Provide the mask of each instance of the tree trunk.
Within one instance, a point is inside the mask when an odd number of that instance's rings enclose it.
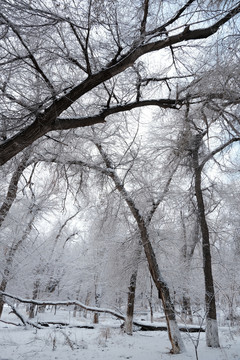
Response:
[[[150,277],[150,296],[148,296],[148,300],[150,309],[150,320],[152,324],[153,322],[153,285]]]
[[[212,270],[211,253],[210,246],[210,242],[208,225],[206,220],[205,209],[202,190],[201,181],[202,168],[199,164],[199,160],[198,156],[199,148],[200,144],[193,150],[193,155],[195,178],[195,191],[197,202],[200,225],[202,236],[202,242],[203,264],[205,287],[205,295],[206,317],[206,342],[208,347],[212,347],[216,348],[220,346],[219,343],[216,308],[215,297]]]
[[[95,280],[96,284],[95,282],[95,295],[94,293],[95,299],[95,306],[98,307],[99,307],[100,304],[99,303],[100,295],[97,288],[98,288],[97,283],[98,280],[96,276]],[[94,324],[98,324],[99,322],[99,314],[100,313],[96,312],[94,314],[93,322]]]
[[[129,335],[132,335],[133,331],[133,317],[134,311],[135,295],[137,276],[138,270],[136,269],[131,276],[130,280],[130,284],[128,290],[128,297],[127,310],[125,323],[124,327],[124,331]]]
[[[4,276],[3,279],[2,279],[0,287],[0,291],[5,292],[7,284],[7,276],[6,278],[4,274]],[[3,310],[4,304],[3,296],[0,293],[0,318],[1,318]],[[5,271],[3,272],[5,273]]]
[[[14,171],[9,184],[8,189],[5,200],[3,202],[0,208],[0,229],[6,217],[10,210],[12,205],[15,200],[17,195],[18,185],[19,180],[23,172],[27,166],[27,162],[29,157],[29,152],[26,151],[18,166],[15,171]],[[16,244],[11,247],[8,253],[6,261],[6,265],[3,273],[3,277],[0,286],[0,291],[5,291],[7,286],[10,269],[13,259],[15,250],[18,248],[18,244]],[[0,319],[3,311],[4,303],[3,296],[0,294]]]
[[[193,322],[192,315],[191,304],[191,300],[189,296],[188,297],[187,292],[185,292],[182,299],[182,316],[185,322],[188,320],[189,320],[191,324]]]
[[[34,283],[34,285],[32,299],[37,299],[38,291],[39,291],[39,287],[40,283],[39,280],[36,280]],[[35,311],[36,305],[32,304],[30,304],[29,311],[29,317],[30,319],[34,318],[35,315]]]
[[[181,219],[183,231],[184,244],[181,250],[184,266],[184,270],[186,275],[184,278],[183,290],[182,303],[182,310],[181,314],[184,321],[190,321],[191,324],[193,320],[192,317],[191,303],[191,299],[189,295],[189,284],[191,268],[191,263],[195,248],[199,240],[199,221],[197,215],[194,222],[193,231],[192,228],[190,237],[187,233],[186,226],[182,210],[181,212]]]
[[[128,290],[128,298],[127,307],[126,318],[124,326],[124,330],[127,334],[132,335],[133,331],[133,320],[134,310],[135,298],[136,286],[138,270],[138,265],[142,252],[142,246],[140,242],[139,242],[134,254],[133,266],[135,267],[135,268],[130,278],[130,282]]]
[[[28,165],[28,160],[30,152],[26,151],[18,166],[15,171],[14,171],[9,184],[8,189],[5,200],[3,202],[0,208],[0,226],[1,228],[2,224],[10,210],[12,205],[15,200],[17,195],[18,185],[19,180],[23,173],[23,172]]]
[[[104,161],[106,166],[111,171],[108,171],[108,175],[113,181],[116,187],[116,188],[123,197],[137,224],[140,235],[141,242],[147,259],[149,270],[159,294],[159,296],[162,301],[167,324],[169,340],[170,340],[172,346],[171,353],[176,354],[185,351],[185,349],[175,316],[175,311],[173,303],[171,300],[170,292],[167,284],[162,277],[150,239],[148,232],[148,226],[156,209],[156,206],[154,206],[151,216],[145,220],[136,206],[134,200],[130,197],[123,184],[119,178],[110,160],[100,144],[96,142],[96,145]],[[166,192],[168,188],[168,184],[165,190]]]
[[[167,284],[161,275],[160,270],[157,263],[155,254],[151,244],[147,230],[143,223],[141,225],[141,236],[142,242],[147,260],[148,261],[148,265],[151,275],[159,294],[159,297],[162,301],[164,311],[166,319],[169,339],[171,343],[172,347],[171,352],[175,354],[185,351],[185,349],[180,332],[176,319],[174,305],[171,299],[170,292]]]
[[[76,317],[78,309],[78,306],[74,305],[76,306],[74,306],[73,317]],[[77,292],[76,293],[76,300],[79,300],[80,290],[81,290],[81,286],[79,286],[79,288]]]

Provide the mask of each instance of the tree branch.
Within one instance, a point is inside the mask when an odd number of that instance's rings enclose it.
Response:
[[[213,155],[215,155],[223,150],[227,147],[235,142],[240,141],[240,139],[238,136],[237,138],[233,138],[218,147],[205,157],[203,161],[199,164],[199,168],[201,168],[202,169],[207,162],[215,156]]]
[[[59,130],[75,128],[93,125],[94,124],[101,123],[105,122],[105,118],[111,115],[132,110],[132,109],[139,108],[147,106],[157,106],[165,109],[169,108],[174,109],[178,109],[185,102],[185,98],[176,100],[172,99],[146,100],[138,101],[122,105],[118,105],[103,109],[100,113],[92,116],[86,117],[62,118],[58,118],[52,128],[52,130]]]
[[[9,211],[15,199],[16,199],[18,187],[18,183],[21,176],[26,167],[29,165],[28,160],[30,154],[28,152],[26,153],[25,153],[19,164],[17,168],[14,172],[11,178],[8,188],[7,194],[1,206],[0,211],[0,228]]]
[[[55,306],[67,306],[76,305],[85,310],[94,312],[103,313],[107,313],[116,317],[120,319],[125,320],[125,317],[120,313],[110,309],[101,308],[88,306],[76,300],[56,301],[47,300],[39,301],[41,300],[27,299],[23,298],[4,292],[0,291],[1,295],[21,302],[22,303],[37,305],[42,306],[46,306],[50,305]]]
[[[204,39],[209,37],[218,31],[220,27],[240,12],[240,4],[230,11],[221,19],[214,24],[206,28],[186,31],[182,31],[181,33],[169,37],[165,39],[142,45],[132,48],[115,63],[114,65],[110,64],[103,69],[96,73],[88,76],[85,80],[77,85],[66,94],[65,94],[58,99],[53,99],[53,103],[46,108],[44,112],[36,117],[35,121],[20,132],[2,144],[0,146],[1,157],[0,158],[0,166],[5,163],[36,140],[44,135],[48,132],[54,130],[56,125],[56,118],[57,118],[76,101],[82,96],[104,82],[121,73],[133,65],[136,60],[143,55],[151,52],[160,50],[170,46],[184,41]],[[89,122],[85,122],[83,126],[80,122],[79,127],[92,125],[104,121],[100,119],[97,120],[92,118]],[[186,5],[190,4],[193,1],[188,1]],[[48,83],[48,78],[44,80]]]

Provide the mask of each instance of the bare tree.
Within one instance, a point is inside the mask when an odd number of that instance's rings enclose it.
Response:
[[[146,256],[150,272],[159,294],[159,297],[162,301],[166,319],[169,337],[172,347],[172,353],[178,353],[184,351],[184,346],[176,320],[174,305],[172,301],[169,288],[160,271],[154,250],[151,242],[148,228],[152,218],[161,202],[167,192],[174,174],[177,168],[179,161],[175,164],[163,189],[157,200],[153,200],[150,210],[144,215],[141,214],[141,209],[138,208],[134,200],[125,188],[124,181],[121,181],[110,158],[98,140],[92,140],[101,155],[104,165],[104,167],[76,160],[72,161],[66,161],[65,163],[70,165],[91,168],[109,177],[112,181],[126,203],[136,223],[138,229],[140,240]],[[137,275],[136,272],[132,274],[129,294],[131,298],[130,301],[133,301]],[[132,306],[130,316],[132,316]],[[58,160],[52,160],[56,162]]]

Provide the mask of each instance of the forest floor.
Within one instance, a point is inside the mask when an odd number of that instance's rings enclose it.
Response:
[[[221,348],[217,349],[207,348],[205,344],[205,333],[183,333],[183,338],[186,348],[186,352],[179,355],[172,355],[169,353],[170,345],[166,331],[135,331],[132,336],[126,335],[120,328],[120,321],[104,315],[100,315],[100,324],[94,325],[94,329],[79,328],[73,327],[77,325],[87,325],[92,326],[92,314],[90,314],[88,319],[81,317],[72,318],[72,311],[63,310],[59,310],[55,316],[51,311],[38,315],[38,319],[33,320],[43,321],[66,322],[71,325],[67,327],[57,328],[53,325],[43,329],[37,329],[30,326],[24,327],[0,322],[0,360],[92,360],[90,359],[103,360],[127,359],[136,360],[186,360],[197,359],[194,345],[199,338],[199,344],[197,349],[198,355],[198,360],[240,360],[240,327],[219,327]],[[14,314],[10,313],[10,309],[5,307],[2,320],[18,324],[20,321]]]

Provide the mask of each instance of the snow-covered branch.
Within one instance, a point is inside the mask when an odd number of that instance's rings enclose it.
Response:
[[[99,123],[105,122],[105,118],[113,114],[129,111],[133,109],[148,106],[157,106],[165,109],[169,108],[174,109],[179,109],[186,99],[182,98],[183,99],[159,99],[145,100],[133,102],[125,104],[118,105],[106,108],[100,111],[100,113],[92,116],[86,117],[69,117],[65,118],[61,117],[57,118],[53,126],[53,130],[61,130],[65,129],[81,127],[93,125]]]
[[[120,313],[110,309],[94,307],[88,306],[76,300],[57,301],[47,300],[43,300],[27,299],[23,298],[4,292],[0,292],[1,295],[18,301],[22,303],[37,305],[42,306],[68,306],[75,305],[87,311],[102,313],[106,313],[114,316],[122,320],[125,320],[125,317]]]

